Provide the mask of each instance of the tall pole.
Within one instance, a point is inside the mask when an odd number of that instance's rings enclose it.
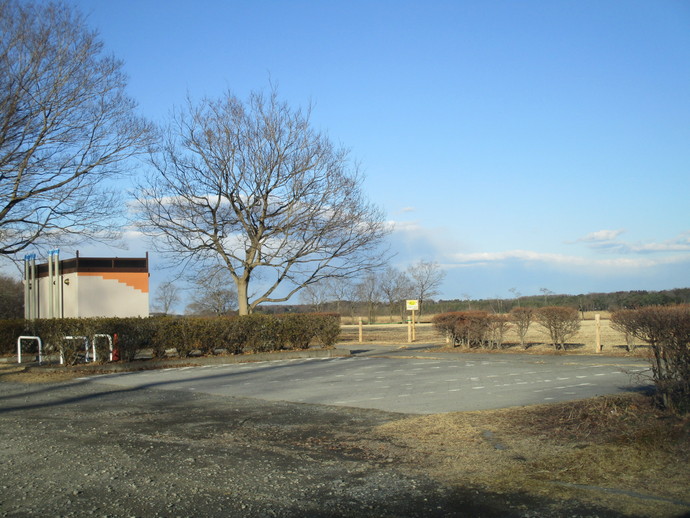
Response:
[[[60,276],[59,249],[55,249],[55,259],[54,274],[56,283],[55,314],[56,318],[62,318],[62,284]]]
[[[53,251],[50,251],[48,257],[48,289],[47,312],[47,318],[54,318],[53,310],[54,312],[54,306],[53,302],[54,298],[53,269]]]
[[[30,282],[29,255],[25,255],[24,260],[24,315],[25,319],[30,319]]]
[[[31,253],[30,260],[30,267],[31,289],[32,289],[30,306],[31,306],[30,314],[30,318],[34,319],[38,317],[38,285],[37,281],[36,260],[36,255]]]

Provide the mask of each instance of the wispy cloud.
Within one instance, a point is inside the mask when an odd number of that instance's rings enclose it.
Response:
[[[625,230],[600,230],[589,234],[574,241],[568,244],[581,243],[586,243],[590,249],[596,250],[602,252],[621,254],[637,254],[667,252],[683,252],[690,251],[690,232],[686,232],[672,239],[660,242],[641,242],[633,243],[617,239]]]
[[[625,232],[622,228],[618,230],[601,230],[593,232],[575,241],[578,242],[582,242],[593,243],[605,241],[611,241],[615,240],[618,236]]]
[[[529,263],[560,268],[579,268],[614,269],[621,268],[629,270],[631,269],[648,268],[668,264],[675,264],[685,262],[690,262],[690,255],[660,257],[656,258],[646,257],[624,257],[601,259],[572,255],[540,252],[525,250],[511,250],[499,252],[457,253],[450,255],[444,265],[449,268],[462,268],[516,263]]]

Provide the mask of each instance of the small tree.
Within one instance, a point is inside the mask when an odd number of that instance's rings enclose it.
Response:
[[[237,306],[237,295],[227,277],[222,270],[212,272],[201,272],[194,277],[191,281],[195,286],[192,293],[192,300],[186,308],[185,312],[189,314],[203,316],[218,316],[230,314]]]
[[[157,289],[153,304],[154,309],[166,315],[171,313],[172,309],[180,302],[179,290],[176,284],[170,281],[167,281],[160,284]]]
[[[397,306],[400,312],[400,320],[404,321],[405,306],[404,302],[408,294],[412,291],[410,278],[404,272],[392,267],[388,267],[379,277],[379,284],[380,292],[382,297],[389,307],[389,320],[393,322],[393,315]]]
[[[551,339],[552,343],[556,349],[566,349],[566,342],[576,334],[580,328],[580,322],[578,310],[570,307],[552,306],[548,306],[536,310],[536,321],[545,328]]]
[[[534,319],[534,309],[527,307],[517,307],[512,309],[510,315],[514,324],[515,324],[516,332],[520,340],[521,347],[527,350],[528,346],[526,343],[526,336],[530,326]]]
[[[325,280],[318,283],[307,286],[300,292],[299,301],[303,304],[311,306],[313,311],[318,312],[322,311],[324,305],[328,300],[330,290]]]
[[[439,289],[445,277],[445,273],[436,262],[430,262],[421,260],[408,268],[408,274],[411,280],[414,292],[419,302],[419,309],[418,318],[421,318],[423,310],[423,302],[439,293]]]
[[[373,272],[370,272],[363,278],[361,282],[356,285],[357,298],[360,302],[364,303],[367,309],[368,319],[368,323],[371,324],[375,323],[376,319],[376,308],[381,300],[381,293],[379,288],[377,275]]]

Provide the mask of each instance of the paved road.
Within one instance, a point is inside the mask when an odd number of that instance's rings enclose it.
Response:
[[[108,375],[89,378],[94,382],[130,387],[148,387],[164,389],[193,391],[226,396],[239,396],[269,400],[369,408],[395,412],[424,414],[457,411],[489,409],[570,400],[641,389],[648,385],[635,376],[647,369],[647,361],[625,358],[562,356],[524,356],[480,354],[461,355],[417,352],[390,348],[386,350],[364,351],[351,357],[303,360],[289,360],[179,368]]]

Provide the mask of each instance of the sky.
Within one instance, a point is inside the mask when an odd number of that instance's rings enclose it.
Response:
[[[625,290],[659,290],[690,286],[690,2],[682,0],[360,1],[73,0],[92,28],[98,30],[107,50],[122,60],[130,79],[128,93],[138,102],[141,115],[163,123],[173,107],[183,105],[185,98],[220,97],[229,89],[241,98],[272,83],[293,107],[313,105],[312,124],[349,149],[366,175],[363,189],[371,201],[380,206],[395,229],[389,238],[394,266],[403,269],[420,260],[436,262],[447,274],[437,298],[512,298],[514,294],[537,295],[542,290],[571,294]],[[151,248],[131,235],[130,256]],[[152,288],[165,279],[164,271],[151,271]],[[81,255],[108,255],[99,247],[88,247]]]

